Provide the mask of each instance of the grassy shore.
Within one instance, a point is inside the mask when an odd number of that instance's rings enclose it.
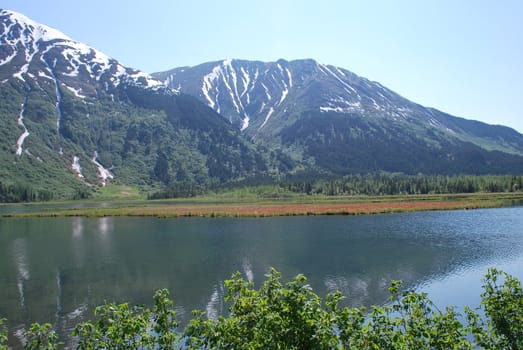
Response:
[[[3,214],[2,217],[59,217],[82,216],[86,217],[127,216],[135,216],[164,218],[187,217],[257,217],[280,216],[317,215],[354,215],[419,211],[491,208],[523,204],[523,191],[514,193],[489,193],[450,195],[427,195],[359,197],[295,196],[291,198],[274,198],[268,199],[252,197],[236,198],[217,196],[209,196],[196,198],[155,201],[121,201],[106,207],[101,207],[95,203],[83,202],[83,208],[67,209],[55,209],[38,212],[10,214]]]

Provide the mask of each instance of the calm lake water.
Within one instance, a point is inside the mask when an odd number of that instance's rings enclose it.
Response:
[[[430,297],[439,305],[478,306],[482,277],[488,267],[499,267],[523,280],[523,207],[484,210],[428,212],[364,216],[323,216],[262,218],[258,219],[212,218],[157,219],[151,218],[60,218],[0,219],[0,316],[8,319],[12,347],[19,347],[19,335],[33,322],[50,322],[63,334],[69,334],[73,325],[91,316],[94,307],[108,301],[150,304],[154,290],[170,288],[181,322],[188,320],[193,309],[205,309],[211,318],[225,311],[223,282],[237,270],[259,286],[271,266],[282,272],[286,281],[299,273],[305,274],[314,290],[322,295],[330,291],[341,290],[352,306],[386,303],[388,282],[393,279],[403,279],[407,287],[428,292]]]

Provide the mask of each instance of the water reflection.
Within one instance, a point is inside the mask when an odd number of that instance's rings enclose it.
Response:
[[[27,245],[26,240],[19,238],[13,241],[11,250],[12,254],[13,261],[16,267],[17,273],[17,285],[19,297],[19,301],[21,309],[25,309],[25,284],[30,278],[29,266],[27,252]]]
[[[57,269],[56,274],[56,282],[57,286],[56,301],[56,312],[55,314],[57,322],[59,323],[62,312],[62,279],[60,275],[60,273]]]
[[[206,314],[208,318],[213,320],[217,320],[219,315],[223,314],[224,312],[223,298],[225,294],[223,283],[219,283],[213,287],[212,293],[208,302],[206,306]]]
[[[107,300],[117,302],[129,301],[134,304],[150,304],[155,289],[170,288],[181,323],[187,322],[193,309],[202,309],[213,319],[225,312],[223,281],[237,270],[258,287],[271,266],[281,271],[285,282],[301,272],[306,275],[312,288],[320,294],[339,290],[348,297],[347,304],[366,305],[386,302],[388,296],[387,287],[392,279],[403,279],[407,287],[431,288],[441,281],[453,281],[451,285],[434,289],[440,297],[446,293],[466,299],[480,294],[478,288],[468,289],[454,278],[465,281],[469,275],[476,279],[477,268],[517,261],[516,276],[523,278],[523,208],[506,208],[488,210],[420,213],[353,217],[306,217],[251,219],[186,219],[164,220],[145,218],[108,218],[0,219],[0,317],[6,317],[13,332],[27,327],[33,322],[52,322],[61,333],[69,333],[74,324],[92,315],[93,308]],[[14,342],[12,348],[19,348],[21,344]]]
[[[72,233],[71,248],[73,256],[74,261],[74,265],[76,268],[80,268],[84,265],[85,255],[85,249],[84,245],[85,243],[83,237],[85,228],[84,225],[84,218],[80,217],[72,218]]]
[[[77,239],[82,237],[84,231],[84,227],[83,222],[84,218],[80,217],[76,217],[72,219],[72,232],[73,238],[77,238]]]
[[[254,278],[254,274],[252,270],[252,266],[250,262],[247,258],[244,258],[243,262],[242,260],[242,269],[246,278],[249,282],[253,282]]]
[[[98,232],[99,232],[101,236],[106,236],[112,232],[114,228],[113,223],[113,218],[111,217],[104,217],[98,219]]]

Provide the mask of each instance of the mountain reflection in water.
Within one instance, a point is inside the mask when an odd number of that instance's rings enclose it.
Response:
[[[321,295],[338,289],[348,296],[346,303],[353,306],[385,303],[388,297],[387,288],[392,279],[402,279],[408,288],[423,288],[429,290],[434,300],[478,300],[480,280],[475,289],[465,288],[458,282],[472,276],[477,280],[488,266],[510,266],[516,277],[523,278],[523,264],[515,263],[523,260],[523,207],[508,208],[465,211],[427,212],[366,216],[329,216],[261,218],[257,219],[211,218],[160,219],[152,218],[50,218],[0,219],[0,317],[7,317],[13,349],[21,346],[15,338],[33,322],[51,322],[63,334],[68,334],[75,324],[92,316],[93,308],[106,300],[151,305],[153,292],[161,288],[170,288],[182,325],[191,317],[191,309],[206,309],[208,317],[215,318],[226,311],[223,282],[238,270],[258,287],[271,266],[282,272],[285,282],[300,273],[305,274],[314,290]]]

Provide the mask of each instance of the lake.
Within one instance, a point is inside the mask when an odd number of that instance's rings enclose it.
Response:
[[[12,347],[18,348],[20,335],[33,322],[50,322],[63,334],[68,334],[75,324],[91,316],[94,307],[108,301],[150,304],[155,289],[170,288],[181,322],[187,322],[193,309],[205,309],[211,318],[225,311],[223,282],[237,270],[258,286],[271,266],[282,272],[285,281],[300,273],[305,274],[314,290],[321,295],[339,289],[347,296],[349,305],[384,304],[388,298],[387,288],[391,279],[402,279],[407,287],[426,292],[438,305],[479,306],[481,279],[488,267],[498,267],[523,280],[523,206],[495,209],[425,212],[363,216],[325,216],[250,218],[199,218],[167,219],[145,218],[0,218],[0,317],[8,319]]]

